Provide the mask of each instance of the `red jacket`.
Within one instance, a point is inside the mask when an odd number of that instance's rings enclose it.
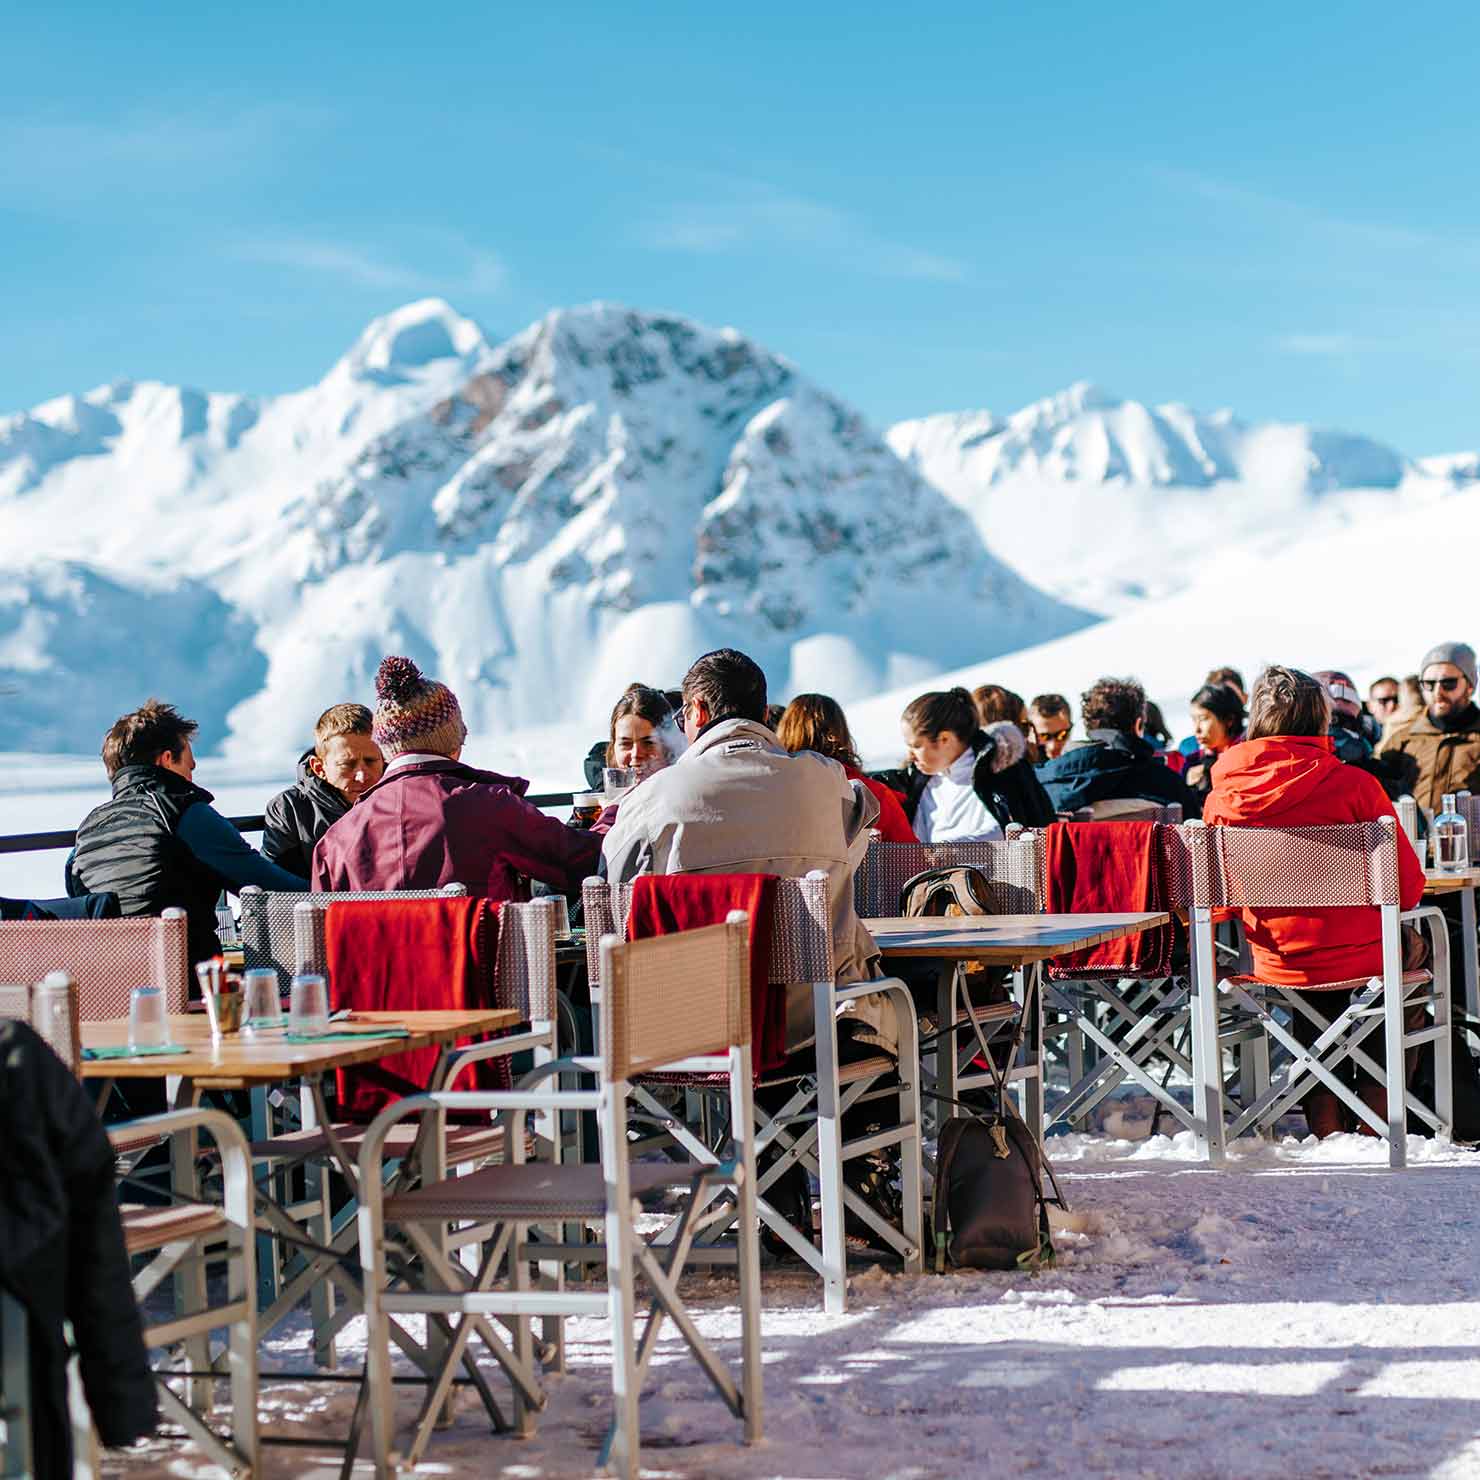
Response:
[[[884,842],[894,843],[914,843],[918,841],[904,808],[902,796],[883,782],[875,780],[849,765],[844,764],[844,769],[849,779],[862,783],[879,800],[880,814],[873,825],[880,833]]]
[[[1336,759],[1328,736],[1280,736],[1242,742],[1226,750],[1213,767],[1213,787],[1202,812],[1205,823],[1287,827],[1358,822],[1396,815],[1382,787],[1371,774]],[[1365,908],[1316,908],[1297,911],[1242,911],[1242,917],[1259,979],[1280,985],[1305,986],[1373,976],[1382,971],[1379,911]],[[1403,910],[1414,908],[1422,897],[1426,877],[1415,853],[1400,828],[1398,838],[1400,900]]]
[[[441,758],[414,762],[389,770],[319,841],[314,850],[312,886],[317,891],[432,889],[452,882],[464,883],[472,894],[497,901],[528,898],[526,878],[537,879],[565,893],[579,891],[583,879],[596,871],[601,845],[600,836],[566,827],[522,799],[529,783]]]

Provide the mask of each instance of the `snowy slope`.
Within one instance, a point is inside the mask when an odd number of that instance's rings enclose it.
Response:
[[[1415,507],[1471,483],[1480,471],[1473,454],[1412,461],[1368,438],[1291,423],[1245,424],[1226,410],[1203,415],[1181,404],[1154,406],[1119,399],[1082,382],[1002,419],[982,410],[901,422],[887,432],[891,447],[972,516],[992,551],[1047,589],[1096,611],[1112,612],[1183,589],[1233,556],[1255,558],[1392,508]]]
[[[1088,617],[1037,592],[987,554],[966,516],[901,462],[851,409],[736,332],[602,304],[554,312],[496,349],[446,304],[428,299],[377,321],[316,387],[263,402],[123,383],[0,421],[0,555],[13,589],[42,591],[51,562],[90,563],[113,589],[158,589],[189,580],[210,590],[236,620],[229,646],[199,620],[115,621],[138,645],[106,669],[99,704],[114,713],[162,685],[173,657],[240,672],[228,748],[294,747],[324,703],[365,692],[383,651],[407,651],[458,689],[476,734],[601,714],[632,677],[671,683],[706,646],[741,644],[763,661],[778,692],[824,684],[845,699],[1082,625]],[[63,672],[58,629],[0,611],[0,682],[25,672],[13,748],[54,743],[37,691]],[[193,684],[175,690],[193,705]]]
[[[1381,674],[1411,673],[1429,646],[1446,639],[1480,640],[1472,581],[1431,579],[1437,552],[1480,542],[1480,489],[1469,489],[1426,507],[1404,507],[1307,540],[1262,560],[1231,560],[1192,587],[1061,639],[938,676],[928,686],[909,685],[849,709],[850,720],[866,758],[891,763],[899,756],[898,716],[906,703],[924,688],[999,682],[1029,698],[1041,691],[1063,691],[1078,711],[1078,695],[1099,676],[1131,673],[1142,681],[1178,734],[1190,731],[1186,703],[1210,667],[1229,663],[1241,669],[1249,681],[1265,661],[1285,661],[1309,669],[1336,667],[1348,670],[1362,687]]]

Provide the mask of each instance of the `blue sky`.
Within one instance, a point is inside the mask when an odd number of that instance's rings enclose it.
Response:
[[[1480,446],[1480,204],[1472,66],[1480,31],[1476,6],[1095,4],[934,6],[900,12],[856,5],[404,5],[104,6],[76,1],[7,14],[0,151],[0,410],[125,376],[263,393],[316,380],[374,314],[429,292],[445,296],[500,338],[556,305],[605,298],[737,325],[884,424],[904,416],[980,405],[1004,412],[1084,377],[1126,396],[1350,427],[1416,454]]]

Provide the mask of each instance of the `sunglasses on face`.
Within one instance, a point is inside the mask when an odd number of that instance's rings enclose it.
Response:
[[[1036,737],[1040,743],[1049,743],[1067,737],[1070,732],[1070,726],[1063,729],[1054,731],[1048,731],[1040,729],[1035,731]]]
[[[1375,706],[1382,707],[1396,707],[1399,702],[1398,695],[1385,695],[1381,696],[1374,696],[1371,701]]]
[[[1446,693],[1451,693],[1457,690],[1461,682],[1459,677],[1450,676],[1435,680],[1421,679],[1421,686],[1424,690],[1431,691],[1438,689]]]

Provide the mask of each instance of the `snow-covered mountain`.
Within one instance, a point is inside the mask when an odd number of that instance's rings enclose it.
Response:
[[[1473,482],[1480,470],[1473,453],[1416,462],[1371,439],[1292,423],[1242,423],[1227,409],[1203,415],[1181,404],[1154,406],[1118,399],[1084,382],[1003,418],[984,410],[938,415],[896,424],[887,434],[893,450],[973,517],[992,551],[1050,591],[1097,611],[1112,612],[1179,590],[1237,559],[1262,559],[1288,544],[1397,507],[1420,504]]]
[[[382,652],[405,651],[458,690],[475,733],[603,714],[626,681],[674,682],[697,652],[729,642],[762,660],[778,693],[822,686],[846,699],[1076,628],[1090,618],[1036,590],[991,557],[965,515],[901,461],[847,406],[735,331],[603,304],[554,312],[499,347],[440,300],[424,300],[377,321],[315,387],[272,399],[205,394],[152,383],[120,383],[0,421],[0,686],[10,689],[6,748],[55,748],[60,724],[75,750],[150,691],[177,698],[203,725],[202,743],[236,752],[295,747],[325,703],[367,693]]]

